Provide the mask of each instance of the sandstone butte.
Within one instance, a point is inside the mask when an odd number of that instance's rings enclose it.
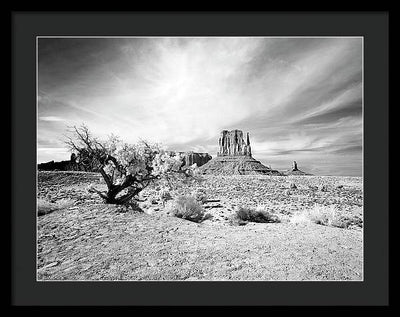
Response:
[[[283,171],[284,175],[293,175],[302,176],[302,175],[306,176],[313,175],[302,171],[298,169],[296,161],[293,161],[292,168],[284,172]]]
[[[224,129],[221,133],[218,141],[219,149],[216,157],[200,167],[200,171],[204,174],[223,175],[255,175],[259,174],[270,175],[283,175],[278,171],[270,168],[264,165],[259,161],[255,160],[252,156],[249,133],[246,134],[246,140],[244,140],[244,136],[242,131],[237,129],[230,131]]]

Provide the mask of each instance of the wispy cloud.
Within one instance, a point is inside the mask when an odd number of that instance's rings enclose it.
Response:
[[[54,116],[42,116],[38,118],[40,119],[39,120],[44,121],[55,122],[64,121],[66,120],[60,117]]]

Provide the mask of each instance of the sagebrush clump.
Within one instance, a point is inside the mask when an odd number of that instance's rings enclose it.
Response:
[[[236,211],[236,217],[240,220],[249,222],[270,223],[276,223],[281,222],[278,216],[265,209],[263,206],[258,206],[257,208],[239,207]]]
[[[292,217],[291,222],[296,223],[311,222],[322,225],[327,226],[342,228],[348,228],[354,226],[358,227],[362,227],[362,219],[357,214],[353,214],[340,209],[335,205],[315,205],[313,208],[304,210],[300,213]]]
[[[201,204],[192,196],[179,196],[173,200],[168,202],[166,207],[167,211],[174,216],[191,221],[199,223],[209,218],[209,215],[205,215],[205,210]]]

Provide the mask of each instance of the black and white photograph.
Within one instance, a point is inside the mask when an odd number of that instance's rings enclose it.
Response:
[[[360,36],[190,36],[36,36],[37,185],[36,192],[36,278],[37,282],[52,281],[253,281],[364,281],[364,179],[363,175],[364,131],[364,38]]]

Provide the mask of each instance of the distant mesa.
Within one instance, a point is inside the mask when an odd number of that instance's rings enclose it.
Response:
[[[270,175],[283,175],[278,171],[267,167],[259,161],[255,160],[252,156],[249,133],[246,134],[246,140],[244,140],[244,133],[240,130],[231,130],[233,131],[223,130],[220,135],[218,142],[219,146],[219,150],[216,157],[212,159],[201,167],[200,170],[203,174],[222,175],[255,175],[259,174]]]
[[[73,152],[69,160],[55,162],[54,160],[47,162],[38,164],[38,170],[49,171],[65,171],[78,170],[82,170],[78,164],[76,162],[76,156]]]
[[[303,175],[309,175],[307,176],[313,175],[302,171],[298,169],[296,161],[293,161],[292,168],[282,173],[285,175],[298,175],[296,176]]]
[[[83,162],[79,159],[79,155],[72,153],[70,159],[70,160],[61,161],[55,162],[54,160],[49,162],[43,163],[38,164],[38,170],[47,171],[83,171],[92,172],[97,171],[97,168],[88,162]],[[186,152],[179,152],[183,157],[183,166],[187,167],[191,166],[196,163],[198,167],[203,165],[212,159],[211,155],[207,153],[198,153],[191,151]],[[171,151],[170,151],[172,153],[176,153]]]
[[[183,155],[183,165],[186,167],[193,166],[191,165],[195,164],[199,167],[205,164],[212,159],[212,156],[207,153],[198,153],[193,151],[190,151],[186,152],[177,152],[182,155]],[[170,151],[171,154],[176,152]]]
[[[212,156],[207,153],[198,153],[191,151],[184,153],[184,163],[186,166],[190,166],[194,164],[197,164],[198,168],[199,167],[205,164],[212,159]]]

